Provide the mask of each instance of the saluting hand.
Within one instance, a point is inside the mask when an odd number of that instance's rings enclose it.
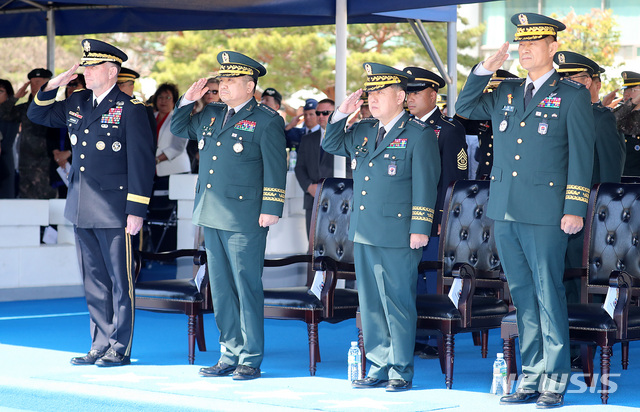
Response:
[[[364,90],[360,89],[350,95],[343,101],[338,110],[343,113],[348,115],[352,113],[361,107],[364,102],[360,98]]]
[[[410,247],[413,249],[418,249],[428,245],[429,240],[429,236],[423,234],[419,234],[411,233],[410,236]]]
[[[483,62],[482,65],[487,70],[494,72],[500,69],[509,56],[508,51],[509,43],[505,42],[498,50],[496,53],[492,55]]]
[[[617,97],[616,93],[617,93],[619,89],[616,89],[606,95],[602,98],[602,102],[603,106],[608,107],[610,107],[613,102]]]
[[[208,80],[205,78],[201,78],[192,84],[187,91],[184,96],[187,100],[196,101],[200,100],[209,89],[206,85]]]
[[[575,215],[565,214],[561,220],[561,229],[567,234],[573,234],[578,233],[582,229],[583,225],[583,221],[582,217]]]
[[[22,85],[14,95],[15,98],[19,99],[27,95],[27,88],[29,87],[30,83],[30,81],[28,81]]]
[[[44,91],[50,91],[56,89],[61,86],[66,86],[69,82],[77,77],[75,73],[79,66],[79,63],[75,63],[69,70],[64,72],[50,80],[49,81]],[[35,90],[31,92],[36,92]]]

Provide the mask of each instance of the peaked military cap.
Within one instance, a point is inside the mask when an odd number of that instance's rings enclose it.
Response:
[[[517,27],[516,30],[514,42],[536,40],[549,36],[557,37],[557,33],[566,29],[566,26],[561,22],[543,15],[535,13],[520,13],[512,16],[511,21]]]
[[[411,66],[403,69],[404,72],[414,77],[413,81],[408,81],[407,92],[415,92],[423,90],[430,87],[437,91],[438,89],[446,86],[446,83],[443,78],[428,70],[419,67]]]
[[[52,72],[46,69],[42,68],[36,68],[29,72],[27,77],[30,80],[34,78],[45,78],[50,79],[52,76]]]
[[[126,68],[122,67],[118,75],[117,81],[120,82],[130,81],[134,81],[140,77],[139,73],[131,69]]]
[[[569,51],[556,52],[553,60],[558,66],[558,72],[564,74],[570,75],[579,73],[586,72],[591,76],[601,73],[599,65],[592,60],[580,54]]]
[[[263,91],[263,92],[261,97],[270,96],[274,98],[278,103],[279,104],[281,104],[282,100],[282,96],[276,89],[272,88],[268,88]]]
[[[497,88],[503,80],[513,78],[518,78],[518,76],[511,73],[507,71],[502,69],[498,69],[492,76],[488,84],[484,90],[493,90]]]
[[[217,60],[220,64],[219,75],[221,77],[237,77],[245,75],[252,76],[256,82],[259,77],[264,76],[267,72],[264,66],[249,57],[237,52],[231,51],[222,51],[217,56]]]
[[[640,74],[635,72],[628,71],[624,71],[622,72],[623,84],[622,89],[625,89],[629,87],[633,87],[639,85],[640,85]]]
[[[363,92],[360,98],[363,102],[362,106],[368,106],[369,102],[368,101],[368,94],[367,92]]]
[[[406,91],[408,82],[413,80],[413,76],[407,73],[383,64],[369,62],[363,64],[367,77],[363,90],[366,92],[376,91],[395,84],[399,85]]]
[[[107,62],[111,62],[120,65],[128,59],[128,56],[122,51],[114,46],[102,41],[94,39],[84,39],[81,43],[84,53],[83,57],[81,59],[81,66],[95,66]]]

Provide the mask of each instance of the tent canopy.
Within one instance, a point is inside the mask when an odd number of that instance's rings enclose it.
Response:
[[[91,33],[132,32],[219,29],[298,26],[336,24],[336,0],[118,0],[67,0],[63,2],[36,0],[6,0],[0,7],[0,37],[16,37],[46,35],[48,11],[53,16],[56,35],[73,35]],[[455,4],[473,2],[478,0],[367,0],[347,1],[348,23],[377,23],[395,21],[404,21],[408,18],[430,21],[456,21]]]

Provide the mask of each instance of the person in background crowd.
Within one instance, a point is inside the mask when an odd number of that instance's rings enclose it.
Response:
[[[303,108],[303,115],[294,117],[291,122],[285,126],[285,134],[287,141],[287,148],[296,148],[299,146],[302,136],[315,131],[320,128],[317,117],[315,112],[318,104],[317,100],[313,99],[307,99]],[[301,128],[296,126],[303,120],[303,124]]]
[[[122,366],[130,363],[134,324],[134,287],[131,237],[136,235],[141,229],[152,189],[154,165],[153,158],[153,140],[143,103],[121,92],[116,85],[118,72],[128,56],[116,47],[98,40],[85,39],[81,42],[84,52],[81,61],[88,90],[73,93],[70,98],[56,103],[55,98],[58,87],[63,87],[76,77],[75,72],[79,64],[52,79],[38,92],[29,107],[28,116],[35,122],[51,127],[68,127],[73,148],[73,160],[69,177],[69,190],[65,208],[65,217],[74,224],[78,254],[90,319],[91,348],[87,355],[71,358],[72,365]]]
[[[86,83],[84,77],[84,75],[80,73],[76,73],[77,77],[68,84],[67,85],[65,89],[65,98],[66,98],[70,97],[72,93],[76,90],[82,90],[86,89]]]
[[[534,13],[517,13],[510,19],[516,27],[515,41],[519,43],[519,62],[528,72],[526,80],[505,79],[492,94],[483,92],[492,75],[507,59],[508,43],[504,43],[497,52],[476,67],[468,78],[456,104],[456,111],[463,117],[480,120],[491,118],[494,129],[494,162],[491,174],[491,193],[486,214],[494,220],[495,241],[506,276],[517,316],[523,376],[515,393],[500,398],[500,404],[515,405],[536,402],[536,408],[562,407],[570,373],[569,327],[563,278],[568,237],[582,230],[590,193],[595,133],[590,93],[582,84],[560,77],[553,67],[553,57],[558,48],[557,33],[567,28],[562,22]]]
[[[617,107],[613,111],[617,121],[617,126],[624,136],[626,144],[626,154],[623,172],[623,176],[640,176],[640,73],[629,71],[622,72],[623,84],[623,98],[621,104]],[[615,95],[615,90],[603,100],[604,105],[608,106]]]
[[[272,88],[268,88],[263,91],[261,98],[261,103],[266,105],[276,111],[280,111],[282,100],[282,96],[276,89]]]
[[[354,243],[355,267],[366,355],[371,364],[367,377],[351,382],[354,388],[371,388],[384,386],[390,392],[411,390],[414,371],[414,347],[417,317],[416,303],[417,267],[424,247],[429,241],[434,213],[440,169],[438,143],[432,128],[412,117],[404,110],[407,82],[413,80],[413,76],[389,66],[375,63],[364,63],[367,79],[364,86],[374,118],[361,120],[349,129],[345,128],[348,116],[362,105],[361,89],[350,95],[330,118],[322,148],[329,153],[351,157],[354,184],[352,209],[348,236]]]
[[[0,199],[11,199],[16,197],[16,179],[15,166],[13,154],[13,147],[19,128],[19,122],[14,117],[13,121],[9,115],[7,119],[0,117],[0,137],[1,141],[0,150]],[[4,108],[10,109],[11,102],[14,96],[14,90],[11,83],[8,80],[0,79],[0,111],[6,113]]]

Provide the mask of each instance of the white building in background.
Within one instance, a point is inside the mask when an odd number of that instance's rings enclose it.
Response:
[[[607,68],[607,74],[612,77],[619,77],[619,72],[627,70],[640,72],[640,1],[634,0],[507,0],[463,5],[458,10],[459,15],[468,19],[471,26],[475,26],[481,23],[485,23],[486,27],[481,43],[475,52],[480,60],[492,53],[506,41],[512,41],[515,31],[515,26],[509,21],[512,15],[519,12],[533,12],[549,15],[554,13],[561,18],[573,10],[578,15],[589,14],[592,9],[611,9],[618,25],[620,48],[616,56],[616,63],[622,65],[616,69]],[[511,57],[505,64],[506,70],[511,70],[510,64],[517,60],[517,47],[514,43],[510,51]],[[465,51],[473,55],[475,51]]]

